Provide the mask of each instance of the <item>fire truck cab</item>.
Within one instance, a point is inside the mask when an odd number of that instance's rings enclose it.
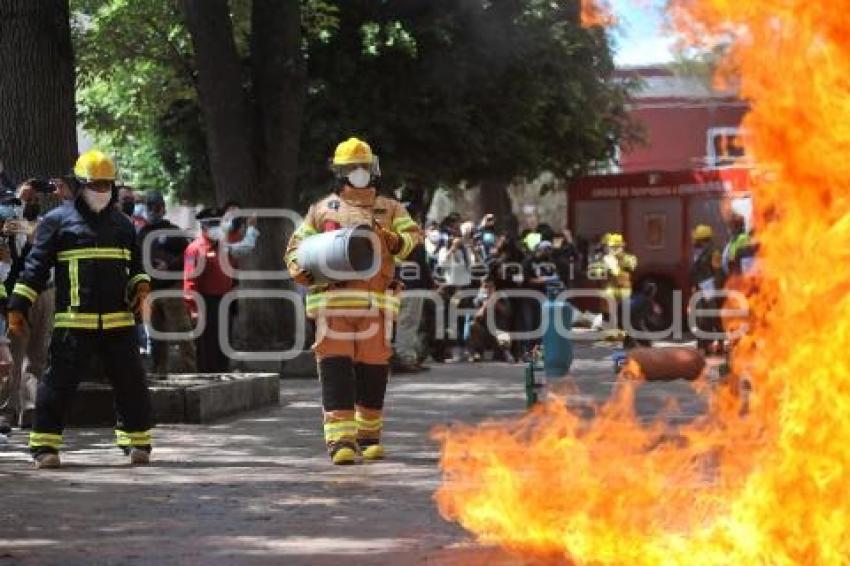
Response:
[[[649,281],[655,282],[657,290],[656,300],[664,311],[665,324],[671,324],[676,309],[684,314],[690,294],[689,274],[693,249],[691,238],[692,231],[697,225],[706,224],[713,228],[717,245],[723,247],[730,237],[726,223],[733,213],[741,214],[749,224],[752,207],[750,193],[750,170],[746,168],[720,168],[715,169],[650,172],[589,176],[578,179],[569,187],[568,224],[577,241],[586,242],[591,252],[605,233],[616,232],[624,235],[628,251],[638,257],[638,268],[634,278],[634,287],[639,290]],[[576,274],[575,287],[599,287],[599,282],[590,281],[582,268]],[[675,290],[682,290],[682,299],[678,304],[675,300]]]

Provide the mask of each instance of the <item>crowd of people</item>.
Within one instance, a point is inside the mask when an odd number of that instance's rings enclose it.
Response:
[[[627,251],[627,242],[621,233],[607,233],[593,241],[573,237],[568,229],[557,231],[545,223],[524,231],[498,230],[495,215],[487,214],[476,223],[454,212],[440,221],[426,224],[424,248],[410,258],[417,263],[416,270],[400,266],[399,277],[408,289],[437,291],[439,302],[418,296],[403,299],[398,322],[393,363],[396,371],[416,372],[425,369],[424,361],[429,358],[436,362],[480,361],[485,358],[508,361],[527,360],[540,341],[541,312],[547,295],[573,287],[598,288],[609,301],[601,300],[595,313],[573,312],[586,325],[600,329],[613,319],[624,348],[650,345],[649,341],[624,330],[626,320],[631,330],[650,332],[664,329],[657,285],[648,280],[633,290],[633,279],[638,267],[637,257]],[[725,297],[715,294],[737,276],[752,271],[757,245],[743,218],[735,215],[728,221],[729,238],[722,241],[708,224],[697,225],[691,234],[693,255],[690,267],[690,293],[701,292],[697,307],[702,311],[722,309]],[[697,336],[698,348],[709,354],[723,349],[725,340],[710,337],[724,334],[724,322],[719,313],[697,316],[695,329],[707,334]],[[539,337],[523,340],[511,339],[536,331]]]
[[[453,212],[439,222],[430,222],[425,229],[424,246],[411,259],[417,262],[417,269],[399,268],[399,277],[408,289],[436,290],[441,300],[437,301],[418,296],[402,300],[397,332],[394,364],[397,371],[420,371],[429,355],[434,361],[478,361],[487,358],[512,362],[526,356],[541,339],[511,340],[511,334],[529,335],[540,327],[542,300],[547,294],[571,286],[583,261],[582,253],[568,230],[556,231],[544,223],[525,231],[497,230],[497,217],[488,213],[476,223]]]

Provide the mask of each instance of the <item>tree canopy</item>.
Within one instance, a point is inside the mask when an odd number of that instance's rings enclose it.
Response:
[[[157,0],[72,0],[78,71],[78,111],[83,128],[92,135],[98,144],[115,152],[120,158],[124,180],[134,185],[155,187],[176,192],[188,198],[200,198],[209,188],[209,171],[193,80],[194,71],[190,41],[179,11],[174,3]]]
[[[578,0],[561,2],[538,0],[403,0],[376,2],[371,0],[303,1],[302,8],[303,50],[307,71],[297,193],[305,200],[328,185],[327,159],[336,142],[352,134],[366,137],[383,157],[388,184],[412,183],[420,186],[509,180],[518,175],[532,176],[547,170],[564,177],[582,173],[596,163],[613,158],[617,145],[630,138],[624,107],[629,87],[614,79],[611,51],[603,28],[582,28],[578,20]],[[72,0],[79,71],[79,105],[84,127],[120,157],[129,182],[169,190],[188,200],[212,200],[212,186],[203,119],[197,92],[197,74],[192,43],[179,3],[173,0]],[[231,0],[230,7],[235,42],[247,70],[250,56],[251,0]],[[246,70],[244,87],[250,90],[250,75]]]
[[[308,188],[316,185],[322,172],[320,160],[328,155],[331,143],[351,133],[365,134],[387,159],[385,168],[390,183],[413,182],[419,186],[496,181],[505,184],[517,175],[534,176],[545,170],[566,178],[586,171],[595,164],[613,158],[618,144],[631,138],[624,107],[629,87],[613,77],[614,66],[605,30],[579,26],[578,2],[551,2],[539,0],[508,0],[497,2],[471,2],[463,0],[412,0],[377,3],[366,0],[352,0],[339,4],[339,29],[326,41],[310,46],[310,95],[307,101],[302,156],[302,181]]]

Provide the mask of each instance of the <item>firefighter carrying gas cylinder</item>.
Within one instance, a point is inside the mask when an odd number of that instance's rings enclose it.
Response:
[[[316,342],[314,346],[321,384],[325,440],[332,462],[337,465],[355,463],[359,455],[366,460],[379,460],[385,456],[381,440],[384,401],[389,375],[389,360],[392,352],[389,339],[393,317],[398,313],[400,285],[394,278],[395,260],[404,260],[422,240],[420,229],[400,203],[392,198],[376,195],[375,183],[380,176],[379,160],[368,144],[352,137],[337,147],[331,166],[336,182],[334,193],[311,206],[304,221],[291,238],[284,257],[289,271],[295,282],[308,287],[307,316],[316,320]],[[309,247],[309,239],[325,234],[364,225],[372,229],[379,249],[380,265],[378,269],[345,281],[320,279],[306,265],[299,265],[299,248]]]
[[[139,314],[150,291],[150,279],[143,271],[135,230],[130,220],[114,207],[117,197],[115,165],[109,157],[94,149],[81,155],[74,168],[75,200],[51,211],[39,223],[32,248],[9,301],[8,321],[10,333],[23,333],[28,311],[47,285],[53,268],[55,272],[56,306],[48,369],[38,388],[34,422],[28,443],[37,468],[59,468],[65,415],[80,381],[89,371],[92,357],[100,357],[114,389],[118,419],[116,429],[117,443],[133,464],[147,464],[151,448],[151,404],[135,331],[135,314]]]

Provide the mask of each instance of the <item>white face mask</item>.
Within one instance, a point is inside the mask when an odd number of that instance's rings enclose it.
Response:
[[[83,197],[90,209],[97,213],[101,212],[108,205],[112,198],[112,192],[99,192],[89,189],[85,189],[83,193]]]
[[[214,241],[218,241],[222,239],[222,235],[223,235],[221,227],[212,227],[207,232],[207,236],[210,240]]]
[[[353,188],[367,188],[371,180],[371,173],[364,168],[358,168],[350,173],[347,177],[348,181]]]

